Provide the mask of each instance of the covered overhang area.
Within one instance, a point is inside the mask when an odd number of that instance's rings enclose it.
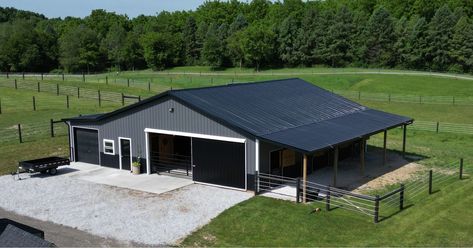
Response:
[[[330,182],[324,181],[319,183],[334,187],[338,187],[340,183],[339,168],[339,161],[343,159],[359,157],[359,177],[365,176],[367,141],[374,135],[383,133],[383,146],[381,150],[381,166],[386,165],[388,158],[388,130],[396,128],[402,128],[402,157],[406,151],[406,140],[407,126],[412,124],[413,120],[408,118],[374,110],[368,110],[361,112],[355,113],[319,122],[261,136],[257,141],[258,157],[257,170],[266,173],[289,177],[302,178],[302,201],[306,202],[306,183],[317,177],[313,175],[318,172],[315,168],[323,166],[331,166],[333,171]],[[271,144],[281,148],[277,149],[261,149],[266,144]],[[278,163],[282,171],[274,171]],[[287,168],[292,167],[288,174]],[[264,159],[267,155],[270,159]],[[275,154],[279,152],[279,157]],[[292,163],[292,166],[287,166]]]

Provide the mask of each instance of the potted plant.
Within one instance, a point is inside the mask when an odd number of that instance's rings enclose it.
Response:
[[[134,161],[132,164],[132,173],[135,175],[139,175],[140,173],[141,160],[138,156],[137,161]]]

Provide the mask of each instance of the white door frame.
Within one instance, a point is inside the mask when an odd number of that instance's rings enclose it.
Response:
[[[211,140],[225,141],[230,142],[236,143],[240,143],[244,144],[245,176],[245,189],[239,188],[235,188],[221,185],[211,184],[204,183],[195,181],[197,183],[207,185],[212,185],[220,187],[246,191],[248,187],[247,177],[248,171],[248,163],[247,144],[247,140],[243,138],[237,138],[231,137],[202,134],[186,132],[175,131],[159,129],[145,128],[144,130],[145,134],[146,148],[146,158],[147,174],[150,174],[151,170],[150,169],[150,161],[149,138],[149,133],[166,134],[170,135],[190,137],[191,139],[191,146],[192,144],[192,138],[199,138]],[[193,160],[193,156],[191,156],[191,160]]]
[[[119,141],[124,140],[129,140],[130,142],[130,172],[132,169],[133,158],[132,147],[132,139],[130,138],[122,137],[118,137],[118,141],[119,157],[119,169],[122,170],[122,157],[121,142]]]

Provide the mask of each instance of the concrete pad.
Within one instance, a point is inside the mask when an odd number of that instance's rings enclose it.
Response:
[[[77,179],[99,184],[101,184],[152,193],[159,194],[174,190],[195,183],[191,180],[187,179],[155,174],[148,175],[146,174],[134,175],[128,171],[98,166],[79,162],[71,163],[70,168],[76,170],[68,175]]]

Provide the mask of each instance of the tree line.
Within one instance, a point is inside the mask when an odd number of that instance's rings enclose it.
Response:
[[[49,19],[40,14],[9,8],[0,8],[0,70],[12,72],[98,72],[110,70],[130,70],[150,68],[157,70],[177,66],[207,65],[215,69],[230,67],[250,67],[258,70],[262,68],[310,66],[319,65],[334,67],[354,66],[359,67],[393,68],[471,73],[473,69],[473,1],[459,0],[336,0],[314,1],[286,0],[279,2],[260,0],[245,2],[231,1],[207,1],[193,11],[160,12],[153,16],[140,16],[133,18],[101,10],[95,10],[85,18],[66,17]]]

